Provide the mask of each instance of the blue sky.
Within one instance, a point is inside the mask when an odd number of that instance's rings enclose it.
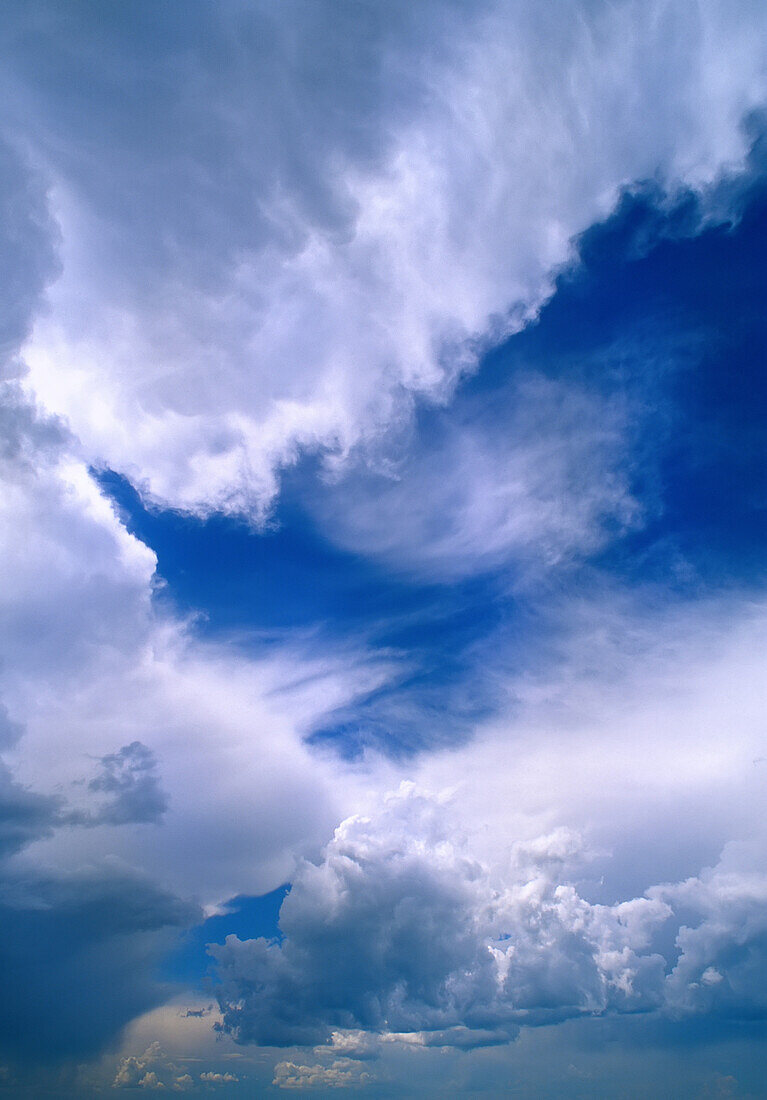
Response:
[[[753,3],[490,3],[148,3],[34,3],[10,4],[1,36],[0,242],[7,289],[1,309],[0,904],[4,914],[0,1095],[70,1097],[138,1094],[561,1097],[767,1097],[763,1069],[767,920],[765,751],[767,218],[765,13]]]

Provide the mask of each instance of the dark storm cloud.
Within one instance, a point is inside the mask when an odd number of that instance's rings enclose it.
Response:
[[[181,931],[200,917],[197,907],[182,900],[127,865],[107,859],[61,874],[29,859],[23,850],[65,825],[123,824],[156,819],[164,808],[164,797],[153,773],[153,754],[136,743],[105,759],[94,788],[108,797],[96,815],[67,812],[61,798],[39,794],[17,783],[4,765],[0,764],[0,968],[4,978],[0,992],[0,1053],[11,1060],[29,1056],[44,1061],[96,1053],[136,1014],[160,1002],[167,992],[155,977],[156,965]]]
[[[182,929],[200,917],[197,909],[128,868],[115,863],[102,863],[63,876],[6,871],[0,883],[0,920],[3,930],[0,954],[3,982],[0,994],[0,1048],[5,1058],[44,1061],[97,1054],[133,1016],[161,1002],[168,992],[153,976],[159,960]]]
[[[15,782],[5,765],[0,760],[0,860],[20,850],[33,841],[50,834],[59,819],[60,802],[58,798],[38,794]]]

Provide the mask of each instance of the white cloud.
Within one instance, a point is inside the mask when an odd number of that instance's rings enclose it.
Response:
[[[87,468],[90,460],[107,460],[181,507],[259,512],[269,504],[276,469],[303,445],[342,453],[402,419],[414,393],[442,400],[479,346],[537,308],[573,234],[609,207],[620,183],[658,170],[671,181],[703,185],[739,161],[742,116],[764,96],[759,8],[614,4],[554,18],[540,6],[478,9],[438,36],[426,63],[394,105],[390,91],[412,60],[422,60],[440,9],[378,29],[370,41],[386,45],[374,88],[367,80],[368,51],[350,83],[326,89],[327,72],[307,7],[296,25],[270,8],[242,18],[260,20],[267,43],[255,56],[280,59],[252,100],[263,105],[276,72],[284,74],[278,111],[234,111],[229,84],[209,96],[216,66],[205,69],[202,89],[182,79],[188,52],[175,36],[171,52],[182,76],[138,135],[117,106],[131,79],[121,65],[123,39],[84,38],[78,63],[97,87],[109,72],[120,94],[73,105],[44,81],[56,73],[39,60],[67,37],[64,9],[41,5],[31,63],[21,48],[3,77],[11,128],[29,124],[29,154],[53,181],[65,269],[28,347],[31,375],[15,359],[55,267],[52,229],[38,178],[13,153],[2,152],[9,211],[0,221],[0,252],[12,277],[1,317],[0,589],[2,744],[10,771],[1,773],[7,908],[16,923],[13,964],[23,955],[39,969],[48,957],[33,936],[33,912],[49,952],[43,1009],[61,1017],[60,1004],[82,995],[80,1011],[66,1014],[63,1037],[72,1050],[85,1020],[93,1043],[158,995],[149,976],[159,940],[199,914],[176,894],[213,906],[235,893],[267,891],[291,876],[303,855],[283,915],[283,945],[235,941],[218,950],[227,1023],[245,1040],[330,1042],[274,1073],[282,1087],[363,1083],[362,1054],[371,1052],[360,1031],[380,1031],[383,1043],[425,1049],[502,1041],[523,1025],[584,1013],[763,1010],[763,612],[730,602],[681,624],[584,600],[563,653],[549,655],[549,670],[512,676],[501,652],[494,670],[511,702],[470,746],[406,766],[370,761],[358,768],[309,751],[301,738],[326,711],[352,700],[388,676],[386,661],[307,638],[274,649],[267,659],[205,641],[152,600],[154,553],[128,532]],[[378,515],[342,536],[371,552],[426,563],[450,577],[465,570],[467,551],[481,563],[540,544],[551,558],[592,545],[603,514],[629,522],[632,508],[610,448],[620,446],[620,415],[579,405],[579,425],[564,424],[566,462],[544,434],[531,443],[460,434],[430,467],[434,501],[421,511],[410,483],[393,484]],[[119,1065],[119,1086],[186,1090],[192,1075],[151,1049]],[[87,830],[63,823],[100,759],[101,790],[131,794]],[[98,1023],[85,987],[95,987],[78,953],[55,946],[73,925],[102,972],[112,974],[113,1015]],[[452,804],[408,789],[364,813],[361,789],[412,771],[427,789],[456,788]],[[448,508],[437,470],[440,460],[458,466],[453,526],[430,543],[424,532]],[[137,785],[117,767],[138,742],[157,760],[157,786]],[[334,36],[342,71],[367,33],[365,22]],[[106,116],[114,122],[116,156],[92,154]],[[238,108],[252,91],[248,50],[234,86]],[[36,1022],[38,988],[22,973],[19,998]],[[211,25],[209,43],[232,46],[226,27]],[[570,475],[587,465],[591,476],[573,493]],[[147,74],[164,74],[167,57],[147,61]],[[672,927],[678,960],[659,942]],[[233,198],[219,165],[233,165]]]
[[[203,1072],[196,1082],[191,1074],[171,1060],[158,1042],[154,1040],[141,1055],[129,1055],[121,1059],[111,1086],[115,1089],[133,1089],[138,1088],[150,1091],[165,1091],[178,1093],[191,1092],[201,1082],[205,1085],[215,1085],[221,1083],[237,1082],[237,1076],[229,1074],[223,1075],[213,1072]]]
[[[155,554],[127,531],[90,473],[77,441],[21,392],[13,342],[22,339],[50,269],[50,254],[37,240],[46,215],[34,178],[18,159],[0,149],[5,169],[0,186],[0,253],[8,262],[8,293],[0,304],[0,324],[5,340],[0,368],[0,558],[0,685],[3,758],[0,768],[0,905],[7,937],[3,945],[2,1047],[9,1056],[39,1054],[43,1032],[46,1057],[79,1057],[109,1042],[126,1021],[168,994],[156,978],[158,959],[202,913],[191,897],[213,906],[242,891],[270,890],[290,876],[297,852],[320,846],[338,817],[339,769],[304,747],[301,736],[318,715],[386,674],[361,654],[319,652],[308,637],[274,649],[262,662],[236,649],[200,643],[189,624],[153,605]],[[186,1089],[183,1072],[167,1082],[149,1065],[137,1085]]]
[[[235,648],[200,643],[190,624],[153,605],[155,553],[128,532],[89,471],[77,441],[24,397],[17,379],[22,370],[10,345],[0,366],[0,419],[4,428],[0,460],[0,548],[5,581],[0,588],[0,695],[3,700],[3,751],[17,783],[9,780],[5,828],[11,847],[39,837],[34,853],[28,846],[19,859],[74,870],[109,853],[160,875],[174,889],[213,905],[238,892],[274,889],[291,873],[295,848],[322,843],[338,816],[333,790],[339,770],[306,750],[301,737],[320,715],[387,676],[386,663],[343,647],[335,653],[308,636],[275,647],[260,661]],[[14,242],[29,239],[29,253],[0,310],[0,320],[19,341],[35,309],[52,259],[37,239],[45,214],[33,175],[8,153],[6,221],[0,220],[0,248],[14,272]],[[166,825],[148,846],[140,822],[158,820],[165,810]],[[63,809],[58,817],[48,796],[55,794]],[[102,771],[88,789],[97,757]],[[190,830],[199,837],[193,852],[188,844]],[[76,823],[93,825],[86,837]],[[37,793],[24,795],[18,783]],[[68,812],[72,828],[62,827]]]
[[[464,1047],[511,1040],[521,1025],[542,1026],[578,1016],[644,1012],[696,1013],[713,1009],[734,1017],[762,1010],[766,966],[764,844],[736,853],[729,846],[717,866],[688,881],[650,888],[645,895],[607,905],[586,901],[574,883],[584,877],[584,852],[576,837],[562,829],[527,843],[509,843],[504,861],[491,866],[476,860],[459,837],[462,822],[446,799],[425,796],[405,785],[369,818],[351,818],[338,828],[319,865],[303,865],[281,913],[282,944],[229,937],[225,945],[211,948],[221,975],[220,996],[225,1026],[239,1042],[294,1046],[327,1035],[333,1027],[359,1028],[393,1041]],[[348,1045],[336,1030],[328,1047],[315,1047],[315,1054],[332,1054],[345,1048],[373,1053],[354,1030]],[[286,1063],[282,1073],[291,1084],[322,1069]],[[672,930],[681,957],[675,959]]]
[[[478,1028],[482,1044],[488,1029],[501,1028],[511,1039],[520,1023],[541,1024],[584,1013],[655,1008],[662,1001],[663,959],[649,950],[652,931],[672,913],[661,899],[639,898],[610,907],[588,904],[569,883],[580,853],[578,840],[562,829],[527,846],[512,844],[504,865],[490,868],[475,859],[460,838],[461,825],[441,799],[426,798],[407,784],[370,818],[353,817],[340,825],[320,864],[300,867],[281,912],[282,945],[228,938],[225,945],[210,947],[222,978],[220,995],[225,1024],[240,1041],[290,1045],[325,1036],[332,1026],[396,1032],[438,1031],[440,1044],[450,1045],[449,1028]]]
[[[658,887],[653,892],[654,896],[680,908],[686,919],[678,934],[679,958],[669,978],[671,1004],[679,1010],[750,1018],[763,1015],[767,1005],[767,876],[764,871],[764,843],[752,840],[748,843],[729,842],[717,865],[679,884]]]
[[[374,1079],[371,1074],[363,1069],[359,1064],[347,1059],[339,1059],[327,1067],[320,1064],[304,1065],[286,1061],[275,1064],[273,1084],[279,1088],[301,1090],[324,1088],[345,1088],[362,1086]]]
[[[211,1071],[207,1071],[200,1074],[200,1081],[209,1086],[214,1086],[238,1083],[239,1079],[236,1075],[229,1072],[222,1073]]]
[[[339,768],[308,752],[301,738],[322,713],[379,683],[388,666],[361,652],[318,650],[311,638],[290,640],[259,661],[237,650],[199,642],[188,625],[156,610],[152,603],[153,553],[126,531],[82,463],[63,446],[28,472],[16,465],[5,475],[1,509],[5,514],[0,546],[9,579],[0,593],[0,691],[13,721],[24,726],[25,734],[6,750],[6,758],[19,780],[43,792],[59,791],[76,810],[71,821],[102,825],[85,835],[66,828],[38,844],[33,857],[69,867],[107,850],[156,872],[181,891],[213,904],[241,891],[273,889],[291,873],[294,849],[321,842],[337,819],[333,789]],[[115,772],[123,754],[138,742],[157,759],[157,772]],[[131,822],[157,820],[165,808],[165,824],[148,847]],[[88,790],[81,782],[93,776],[95,756],[113,770]],[[193,851],[188,845],[190,830],[199,836]],[[101,806],[90,806],[101,790]]]
[[[66,416],[91,457],[126,472],[154,496],[180,507],[263,513],[275,491],[275,471],[305,447],[342,455],[408,414],[413,394],[441,401],[484,343],[523,323],[550,293],[552,273],[570,257],[570,238],[609,210],[621,184],[658,175],[673,186],[706,184],[741,162],[748,144],[740,124],[765,99],[764,10],[753,3],[623,3],[607,5],[569,4],[555,14],[539,4],[388,6],[385,20],[374,7],[345,15],[299,4],[186,11],[183,23],[161,14],[161,35],[149,20],[153,51],[118,21],[102,33],[92,27],[72,48],[82,60],[64,92],[39,79],[41,56],[60,52],[73,30],[49,8],[31,37],[12,37],[24,21],[22,8],[9,28],[15,47],[5,80],[12,126],[23,127],[51,178],[63,239],[64,273],[28,349],[32,384],[45,405]],[[122,62],[132,49],[148,84],[134,85]],[[91,155],[109,116],[110,147]],[[145,85],[157,91],[150,110],[142,97]],[[232,59],[222,70],[218,50]]]
[[[241,1042],[300,1044],[326,1042],[314,1052],[369,1057],[376,1052],[357,1030],[402,1042],[463,1048],[508,1041],[519,1026],[551,1024],[574,1016],[645,1012],[687,1017],[706,1012],[732,1018],[762,1010],[764,979],[764,831],[761,823],[765,775],[757,762],[763,742],[765,610],[757,605],[734,609],[732,603],[653,612],[606,601],[573,614],[574,632],[555,662],[549,653],[545,671],[506,680],[515,715],[498,716],[464,746],[430,754],[399,769],[429,789],[450,792],[435,799],[409,786],[342,823],[320,861],[300,866],[281,914],[282,944],[231,939],[213,950],[222,976],[221,1001],[226,1024]]]
[[[314,493],[310,502],[329,537],[347,547],[383,561],[392,569],[445,580],[512,562],[520,574],[544,573],[559,562],[596,550],[608,537],[637,523],[642,513],[629,488],[627,410],[619,402],[583,392],[573,384],[551,381],[529,372],[515,380],[503,398],[504,415],[499,415],[497,395],[471,405],[463,418],[447,417],[433,443],[412,441],[405,459],[382,472],[350,474],[321,494]]]

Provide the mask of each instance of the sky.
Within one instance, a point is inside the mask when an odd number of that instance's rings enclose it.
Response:
[[[767,1097],[767,674],[767,314],[767,8],[755,0],[385,0],[6,0],[0,32],[0,919],[0,1098],[190,1095],[674,1100]]]

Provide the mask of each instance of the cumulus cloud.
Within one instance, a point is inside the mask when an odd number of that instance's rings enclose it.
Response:
[[[345,1059],[340,1059],[327,1066],[319,1064],[305,1065],[287,1061],[278,1062],[274,1069],[273,1085],[285,1089],[301,1090],[323,1088],[327,1089],[359,1087],[373,1080],[372,1075],[360,1067],[358,1063]]]
[[[641,1012],[677,1015],[714,1010],[737,1017],[763,1011],[765,952],[764,877],[759,868],[763,848],[727,849],[715,867],[681,883],[650,887],[644,895],[606,905],[587,900],[577,880],[587,880],[588,853],[577,836],[565,829],[507,846],[505,861],[491,866],[473,857],[448,800],[426,796],[407,784],[368,818],[351,818],[338,828],[320,863],[302,866],[280,913],[281,942],[228,938],[224,945],[209,947],[219,970],[223,1028],[243,1044],[290,1045],[326,1040],[314,1053],[358,1058],[375,1053],[368,1032],[383,1040],[462,1048],[510,1041],[521,1027],[554,1023],[573,1017]]]
[[[761,9],[749,3],[568,5],[555,15],[536,4],[399,4],[338,9],[297,3],[186,7],[183,20],[172,5],[147,6],[129,25],[119,12],[82,21],[46,2],[16,7],[6,26],[5,98],[12,135],[22,132],[51,182],[63,239],[64,273],[28,349],[32,385],[47,407],[67,417],[91,458],[125,472],[151,496],[182,508],[264,514],[276,490],[279,468],[307,449],[341,457],[408,416],[414,399],[443,400],[487,343],[525,323],[551,291],[553,273],[571,258],[571,238],[609,210],[623,184],[658,175],[669,186],[703,187],[741,164],[749,143],[741,124],[765,99]]]
[[[129,1055],[122,1059],[118,1067],[112,1086],[116,1089],[131,1088],[140,1088],[149,1091],[167,1090],[177,1092],[189,1091],[196,1086],[192,1077],[169,1059],[158,1042],[154,1042],[140,1055]]]
[[[337,1027],[393,1032],[440,1031],[439,1043],[450,1045],[449,1028],[505,1029],[507,1038],[513,1037],[520,1023],[543,1024],[583,1013],[648,1010],[662,1003],[664,960],[649,949],[653,930],[672,912],[660,898],[638,898],[612,906],[589,904],[568,881],[567,869],[578,859],[578,840],[564,830],[512,848],[506,868],[493,871],[470,857],[445,806],[405,785],[373,819],[351,818],[339,827],[320,864],[303,865],[281,910],[282,943],[228,938],[224,946],[210,946],[221,977],[220,999],[225,1025],[239,1040],[288,1045],[322,1039]]]
[[[199,1080],[203,1083],[210,1086],[224,1085],[236,1083],[240,1080],[236,1075],[229,1072],[222,1073],[211,1071],[207,1071],[200,1074]]]
[[[222,1086],[237,1084],[240,1077],[230,1072],[219,1072],[212,1070],[191,1073],[168,1056],[160,1042],[155,1040],[140,1054],[128,1054],[120,1060],[111,1086],[115,1089],[143,1089],[149,1091],[166,1091],[180,1093],[203,1089],[214,1090]]]
[[[686,916],[675,940],[680,956],[669,977],[669,1001],[680,1012],[695,1012],[749,1019],[763,1018],[767,1007],[767,877],[763,870],[764,847],[753,840],[748,843],[729,842],[718,864],[679,884],[656,887],[652,895],[676,907]]]

